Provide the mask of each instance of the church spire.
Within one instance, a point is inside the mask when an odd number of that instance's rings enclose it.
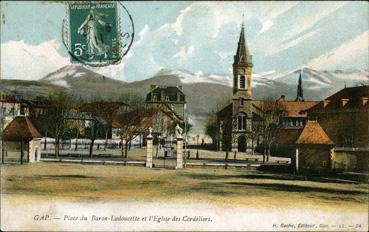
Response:
[[[304,101],[303,94],[302,79],[302,70],[301,68],[300,72],[297,91],[297,96],[295,101]]]
[[[236,55],[234,57],[234,65],[241,64],[246,64],[251,67],[252,67],[252,57],[250,53],[246,44],[246,42],[244,32],[244,23],[242,23],[240,36],[239,39]]]

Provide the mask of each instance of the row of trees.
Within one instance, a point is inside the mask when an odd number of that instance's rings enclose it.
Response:
[[[30,115],[32,121],[44,136],[49,136],[55,139],[54,149],[57,158],[60,152],[60,145],[61,139],[70,138],[87,138],[91,140],[89,148],[89,154],[92,158],[94,143],[97,138],[105,138],[105,144],[104,149],[106,148],[108,141],[109,134],[113,125],[118,129],[121,140],[122,148],[122,156],[128,157],[128,145],[137,135],[146,133],[151,124],[150,120],[145,120],[149,115],[148,109],[143,107],[143,102],[139,96],[131,95],[121,96],[133,105],[126,104],[122,102],[103,102],[85,103],[81,101],[75,100],[66,92],[58,92],[48,97],[47,102],[42,113],[34,113]],[[89,125],[85,128],[86,121]],[[75,149],[77,150],[77,140]]]

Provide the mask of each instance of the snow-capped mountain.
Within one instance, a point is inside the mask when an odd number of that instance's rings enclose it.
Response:
[[[211,112],[218,103],[232,96],[232,79],[231,75],[194,73],[181,69],[162,69],[152,77],[145,80],[132,82],[129,83],[109,78],[87,69],[80,65],[68,65],[48,75],[39,81],[30,81],[0,80],[0,90],[10,94],[22,94],[28,97],[47,96],[61,87],[68,90],[74,97],[83,99],[88,101],[101,100],[121,100],[125,94],[138,96],[143,99],[149,91],[151,85],[158,85],[175,86],[182,85],[183,90],[186,95],[187,108],[191,118],[196,119],[203,118],[207,113]],[[320,100],[325,98],[336,92],[346,86],[364,85],[369,85],[369,78],[368,71],[319,71],[309,68],[293,69],[282,72],[277,72],[273,71],[262,73],[254,73],[252,82],[254,99],[275,99],[284,94],[288,100],[294,100],[296,96],[296,91],[299,77],[301,72],[305,100]]]
[[[253,73],[252,85],[254,98],[278,97],[283,94],[293,99],[296,92],[296,88],[300,74],[302,78],[302,82],[306,98],[318,100],[323,98],[337,91],[345,86],[352,86],[365,84],[369,84],[369,74],[368,70],[344,71],[339,70],[333,71],[320,71],[307,67],[301,67],[280,72],[272,71],[261,73]],[[127,83],[106,77],[87,69],[81,65],[68,65],[44,77],[41,81],[73,89],[77,92],[96,88],[98,86],[104,86],[108,89],[117,91],[123,86],[130,88],[148,88],[151,84],[162,85],[176,85],[193,86],[202,82],[202,86],[212,86],[213,89],[215,85],[205,85],[210,84],[220,85],[226,87],[232,87],[233,83],[233,76],[225,74],[211,74],[195,73],[182,69],[161,69],[152,77],[145,80]]]
[[[270,89],[269,93],[278,92],[278,91],[282,94],[289,95],[289,90],[292,89],[291,94],[295,94],[296,88],[300,74],[301,74],[303,86],[307,93],[307,97],[317,99],[327,96],[327,94],[333,93],[346,86],[353,86],[363,84],[369,84],[369,73],[367,70],[361,71],[356,70],[351,72],[336,70],[338,71],[320,71],[305,67],[301,67],[280,72],[272,71],[261,73],[253,73],[252,86],[253,86],[255,95],[263,96],[267,89]],[[222,74],[212,74],[194,73],[181,69],[163,69],[153,76],[164,78],[175,77],[179,79],[182,84],[199,83],[212,83],[232,87],[233,83],[232,77],[230,75]]]
[[[224,85],[228,86],[232,86],[232,80],[229,75],[215,74],[211,74],[207,75],[200,72],[198,73],[193,73],[189,71],[182,69],[161,69],[159,72],[154,75],[154,77],[160,76],[163,77],[177,77],[183,84],[200,83],[212,83]]]

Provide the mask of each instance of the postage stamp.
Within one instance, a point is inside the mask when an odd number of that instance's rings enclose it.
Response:
[[[122,25],[120,15],[119,17],[120,8],[124,7],[119,2],[109,1],[96,2],[90,1],[84,2],[74,1],[72,2],[67,2],[67,22],[63,31],[67,41],[66,45],[70,55],[72,63],[82,63],[93,66],[103,66],[118,63],[125,54],[124,49],[127,51],[133,39],[133,21],[131,32],[123,32],[121,29]],[[132,21],[131,16],[127,20],[125,19],[122,21]]]

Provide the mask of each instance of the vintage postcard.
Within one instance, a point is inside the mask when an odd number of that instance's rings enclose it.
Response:
[[[306,2],[302,1],[0,1],[1,45],[0,94],[1,231],[368,231],[369,127],[369,4],[365,1]]]

